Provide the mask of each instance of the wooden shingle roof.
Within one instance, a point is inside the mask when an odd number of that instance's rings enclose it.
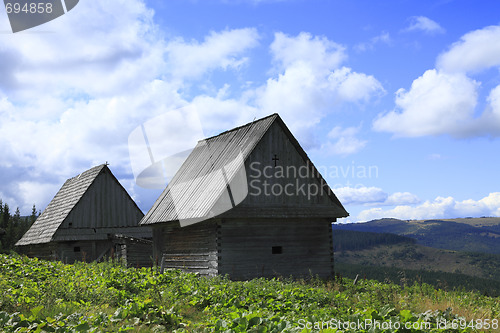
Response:
[[[177,172],[161,195],[141,221],[141,225],[147,225],[172,221],[189,220],[203,220],[224,212],[214,205],[220,205],[220,198],[227,195],[229,185],[235,178],[241,166],[247,159],[269,129],[273,123],[277,122],[293,145],[304,161],[308,161],[316,171],[319,177],[321,177],[304,151],[277,113],[266,117],[200,141]],[[338,217],[344,217],[349,215],[331,189],[328,193],[332,204],[336,206],[341,213]],[[235,193],[229,193],[229,196],[235,196]],[[235,207],[233,197],[231,202]],[[246,179],[244,179],[246,188]]]
[[[16,244],[18,246],[47,243],[52,241],[56,232],[92,184],[101,173],[107,170],[112,175],[107,166],[103,164],[92,168],[74,177],[67,180],[43,212],[37,219],[31,227]]]

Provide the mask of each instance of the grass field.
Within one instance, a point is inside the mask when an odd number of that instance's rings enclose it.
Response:
[[[438,290],[427,284],[404,285],[361,280],[354,284],[352,279],[322,280],[259,279],[236,282],[223,277],[207,278],[172,270],[160,275],[155,269],[128,269],[114,262],[67,265],[57,262],[49,262],[17,256],[1,255],[0,260],[0,326],[3,332],[115,332],[123,331],[142,332],[306,332],[317,331],[330,332],[353,331],[344,329],[356,323],[371,323],[381,329],[369,332],[396,332],[387,327],[390,323],[410,327],[406,332],[452,332],[481,331],[488,325],[490,331],[498,327],[500,304],[498,299],[472,292]],[[369,327],[358,327],[354,331],[367,332]]]

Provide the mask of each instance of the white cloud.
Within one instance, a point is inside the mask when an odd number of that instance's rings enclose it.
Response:
[[[478,83],[463,74],[449,74],[434,70],[428,70],[420,77],[414,80],[409,91],[401,89],[397,92],[395,101],[397,109],[379,116],[373,124],[375,130],[391,132],[399,136],[408,136],[412,137],[428,135],[452,134],[457,136],[468,129],[477,101],[477,89]]]
[[[500,67],[500,26],[491,26],[470,32],[461,37],[460,41],[453,44],[448,51],[444,52],[438,57],[436,67],[447,72],[458,72],[462,73],[469,72],[476,72],[493,67]]]
[[[359,187],[355,188],[349,187],[343,187],[341,188],[335,188],[334,192],[339,199],[343,205],[354,205],[376,203],[381,203],[387,201],[388,195],[382,189],[375,187]]]
[[[500,84],[491,90],[489,95],[487,101],[489,105],[489,109],[485,112],[483,116],[484,120],[482,125],[487,126],[487,124],[493,125],[492,131],[500,131],[500,125],[499,127],[500,121]]]
[[[61,186],[55,185],[57,184],[35,181],[23,181],[18,184],[19,193],[22,201],[26,203],[26,206],[31,203],[31,206],[38,203],[43,202],[46,200],[47,193],[52,193],[52,196],[56,196],[55,195]]]
[[[6,204],[8,205],[11,212],[12,214],[13,212],[12,208],[22,206],[23,203],[15,198],[10,196],[10,193],[8,194],[5,192],[0,191],[0,198],[2,205]]]
[[[357,127],[350,127],[342,129],[340,126],[336,126],[329,132],[327,136],[329,140],[321,146],[320,150],[328,154],[347,155],[352,154],[357,152],[366,146],[367,142],[366,140],[361,140],[356,137],[361,129],[361,126]]]
[[[279,73],[277,77],[268,79],[266,85],[256,91],[256,105],[263,114],[278,113],[283,117],[291,129],[306,149],[321,147],[314,137],[314,127],[323,119],[334,111],[337,104],[345,102],[366,102],[371,98],[384,93],[382,86],[373,76],[355,72],[350,68],[340,66],[346,58],[345,48],[323,37],[314,37],[306,33],[302,33],[295,37],[277,33],[271,47],[272,56],[276,65],[274,71]]]
[[[328,79],[333,88],[337,90],[339,98],[345,101],[355,102],[358,101],[366,101],[375,95],[380,95],[385,92],[379,81],[372,76],[361,73],[352,72],[350,68],[343,67],[337,70],[336,70],[329,75]]]
[[[47,171],[57,166],[52,172],[58,174],[66,174],[84,161],[104,162],[106,160],[122,165],[128,165],[128,156],[126,144],[128,133],[136,126],[149,117],[156,115],[170,107],[179,106],[182,102],[174,88],[163,81],[155,81],[139,88],[128,96],[117,95],[111,98],[99,98],[73,103],[67,103],[65,108],[60,108],[53,120],[31,119],[25,115],[30,112],[19,106],[7,114],[10,120],[0,124],[1,141],[0,147],[9,148],[13,151],[6,159],[14,162],[15,165],[24,166],[37,165]],[[30,135],[18,135],[19,128],[23,128]]]
[[[426,157],[430,160],[440,160],[446,158],[441,154],[437,153],[434,153],[430,154]]]
[[[275,62],[279,63],[281,70],[286,69],[303,62],[310,68],[315,71],[329,71],[333,69],[338,68],[347,57],[345,51],[345,47],[329,40],[325,37],[313,37],[311,34],[303,32],[295,37],[291,37],[281,32],[275,34],[275,38],[270,48]]]
[[[372,206],[370,205],[385,206],[410,205],[417,204],[421,202],[417,196],[408,192],[396,192],[390,195],[385,192],[381,189],[377,187],[361,187],[345,187],[335,188],[334,192],[342,203],[344,205],[359,205]]]
[[[228,30],[220,32],[211,32],[201,44],[197,40],[186,42],[180,37],[168,43],[166,47],[167,55],[167,71],[172,73],[173,77],[178,79],[189,78],[195,78],[200,76],[209,70],[217,68],[227,69],[230,68],[238,68],[244,64],[248,59],[240,55],[258,44],[259,35],[256,29],[252,28]]]
[[[383,44],[390,45],[392,42],[392,40],[389,33],[387,32],[382,32],[381,34],[370,39],[370,41],[365,43],[359,43],[354,46],[354,49],[359,52],[363,52],[369,50],[373,50],[377,44]]]
[[[408,204],[408,205],[421,203],[421,201],[417,196],[409,192],[396,192],[390,195],[389,195],[387,199],[384,203],[386,205],[401,205]]]
[[[292,129],[309,128],[317,124],[324,114],[324,110],[332,96],[328,92],[325,78],[320,76],[308,66],[304,64],[300,64],[286,69],[285,74],[280,74],[278,78],[274,79],[268,79],[267,84],[257,91],[257,106],[261,109],[263,114],[280,113],[287,123]]]
[[[396,218],[405,220],[412,219],[424,219],[443,218],[492,216],[500,216],[500,192],[494,192],[479,200],[467,199],[469,200],[458,201],[451,197],[438,197],[432,201],[426,201],[421,204],[416,206],[404,205],[397,206],[394,208],[385,210],[381,208],[372,208],[361,212],[356,219],[359,221],[366,221],[381,218]]]
[[[441,34],[445,32],[445,29],[441,27],[438,23],[424,16],[415,16],[410,19],[410,25],[403,31],[422,31],[428,34]]]
[[[245,100],[226,98],[220,95],[215,97],[204,95],[200,95],[193,99],[192,104],[196,109],[198,113],[206,135],[209,136],[218,134],[220,130],[232,128],[235,124],[242,124],[248,121],[248,116],[257,114],[258,110],[247,104]]]
[[[486,136],[495,137],[500,136],[500,86],[493,88],[485,101],[486,107],[480,115],[475,115],[475,109],[477,104],[484,101],[478,100],[478,91],[481,83],[472,78],[471,74],[490,68],[500,66],[500,26],[492,26],[467,33],[447,51],[441,54],[437,60],[437,68],[428,70],[421,76],[413,81],[411,88],[407,91],[403,89],[398,90],[395,100],[396,108],[389,112],[380,115],[373,121],[373,128],[378,131],[390,132],[398,136],[414,137],[429,135],[448,135],[461,138],[465,137]]]
[[[492,109],[491,111],[497,116],[500,116],[500,85],[492,89],[487,99]]]
[[[494,137],[500,136],[500,85],[491,90],[486,100],[486,106],[485,110],[481,115],[481,116],[471,121],[466,135],[471,136],[475,136],[488,135]]]
[[[9,62],[4,64],[0,81],[12,100],[36,100],[42,95],[66,98],[77,98],[83,95],[104,96],[132,90],[137,86],[154,78],[158,67],[162,69],[162,41],[156,31],[156,26],[152,23],[153,12],[145,7],[143,2],[119,0],[115,2],[82,2],[70,13],[46,24],[41,29],[53,32],[44,34],[24,33],[3,35],[0,47],[0,53],[7,55]],[[7,85],[3,84],[3,78],[7,78]]]

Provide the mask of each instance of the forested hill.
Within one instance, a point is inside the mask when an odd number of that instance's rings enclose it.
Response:
[[[389,245],[405,243],[408,244],[412,244],[416,243],[416,240],[412,238],[389,233],[362,232],[347,230],[336,230],[333,235],[334,251],[344,251],[368,249],[378,245]]]
[[[12,213],[9,205],[0,199],[0,253],[7,253],[13,250],[15,244],[24,234],[34,222],[40,213],[36,209],[35,205],[33,205],[31,216],[22,217],[18,208]]]
[[[387,233],[378,233],[347,230],[334,230],[333,238],[335,257],[335,273],[353,278],[357,275],[381,281],[391,281],[398,283],[403,278],[411,283],[422,281],[433,285],[437,288],[475,290],[489,295],[500,296],[500,254],[494,254],[471,252],[464,252],[433,248],[417,244],[415,239],[403,236]]]
[[[474,218],[439,220],[411,220],[385,219],[375,220],[363,223],[339,224],[333,224],[333,231],[346,230],[381,233],[391,233],[412,238],[416,240],[418,244],[436,248],[460,251],[489,253],[500,254],[500,218],[488,218]]]

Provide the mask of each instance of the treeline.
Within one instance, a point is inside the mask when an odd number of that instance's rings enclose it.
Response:
[[[379,245],[390,245],[404,243],[411,244],[415,244],[416,240],[412,238],[389,233],[362,232],[358,231],[344,230],[340,230],[333,228],[333,237],[334,251],[359,250],[367,249]]]
[[[19,240],[35,221],[39,214],[36,209],[35,205],[33,205],[31,215],[26,217],[21,217],[19,208],[18,207],[12,215],[9,205],[0,199],[0,253],[7,253],[14,250],[15,243]]]
[[[402,285],[412,285],[416,283],[420,284],[425,283],[433,286],[437,289],[441,289],[450,291],[455,290],[477,291],[484,295],[492,297],[500,297],[500,282],[495,280],[480,278],[458,273],[453,273],[434,271],[401,269],[396,267],[368,266],[335,262],[335,274],[354,279],[357,275],[359,279],[365,279],[376,280],[386,283],[394,283]]]

